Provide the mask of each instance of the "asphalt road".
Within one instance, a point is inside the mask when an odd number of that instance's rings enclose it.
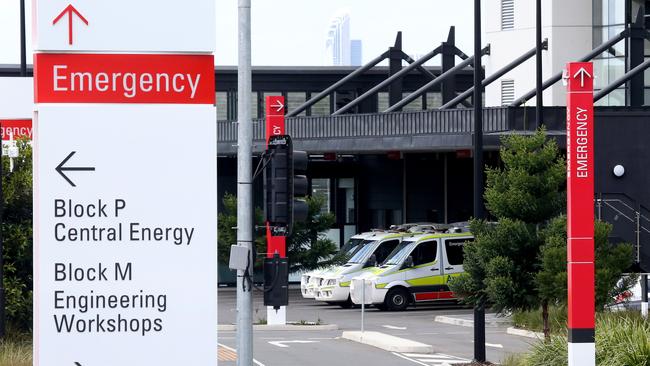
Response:
[[[298,322],[302,321],[339,325],[338,331],[254,331],[254,356],[259,365],[274,366],[308,365],[313,366],[353,363],[376,366],[411,365],[440,365],[442,361],[459,361],[472,359],[473,353],[473,328],[433,322],[435,317],[441,315],[472,319],[472,310],[456,306],[422,306],[402,312],[382,312],[373,308],[367,309],[365,316],[365,330],[376,331],[432,345],[435,353],[430,355],[398,354],[339,338],[344,330],[360,330],[361,309],[346,309],[302,298],[298,290],[291,290],[286,320]],[[531,339],[507,335],[504,327],[486,327],[486,347],[488,360],[498,362],[504,359],[508,354],[526,352],[535,341]],[[221,288],[219,292],[219,324],[236,324],[236,292],[234,288]],[[266,309],[262,303],[262,294],[257,291],[254,295],[254,320],[259,321],[266,318]],[[219,335],[219,344],[231,348],[236,348],[236,331],[221,331]],[[220,361],[225,366],[235,365],[233,361]]]

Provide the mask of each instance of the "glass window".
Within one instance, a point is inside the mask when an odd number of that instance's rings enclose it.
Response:
[[[426,101],[427,109],[434,109],[439,108],[442,104],[442,98],[441,93],[437,92],[428,92],[430,93],[426,93]]]
[[[226,92],[217,92],[216,94],[217,116],[217,120],[221,121],[226,120],[228,119],[227,114],[227,106],[228,101],[227,97],[228,93]]]
[[[261,117],[258,114],[258,104],[260,95],[256,92],[252,92],[251,101],[251,118],[256,119]]]
[[[343,195],[344,199],[343,204],[343,213],[345,217],[345,223],[355,223],[355,208],[354,185],[354,178],[340,178],[338,182],[339,193]]]
[[[324,202],[321,208],[321,213],[326,213],[330,212],[330,182],[329,178],[315,178],[311,180],[312,192],[312,196],[320,196],[324,197]]]
[[[360,249],[360,245],[363,241],[363,239],[359,238],[350,238],[344,245],[341,249],[341,252],[345,252],[346,254],[351,256],[355,253]]]
[[[624,24],[625,20],[625,0],[606,0],[608,3],[608,13],[607,18],[603,17],[603,19],[607,19],[608,25],[620,24]],[[634,11],[633,14],[637,14]]]
[[[400,241],[398,239],[394,240],[389,240],[381,243],[374,253],[376,257],[377,263],[383,263],[391,252],[399,245]]]
[[[403,263],[404,261],[411,251],[411,246],[416,242],[412,241],[408,241],[404,240],[391,252],[385,261],[383,265],[397,265]]]
[[[288,111],[292,111],[306,102],[306,93],[304,92],[291,92],[287,94],[287,109]],[[299,114],[299,116],[304,116],[306,115],[306,111],[304,111]]]
[[[359,250],[351,257],[348,263],[353,263],[357,264],[365,261],[364,259],[370,256],[371,249],[372,251],[377,240],[364,240],[359,246]]]
[[[327,96],[320,100],[311,107],[311,115],[314,116],[323,116],[330,115],[330,96]]]
[[[447,258],[447,263],[451,265],[463,265],[463,246],[466,241],[471,241],[471,239],[449,239],[445,241],[445,247]]]
[[[389,108],[389,96],[387,92],[381,92],[379,93],[378,94],[378,112],[382,112]]]
[[[402,111],[417,111],[422,110],[422,105],[423,107],[422,101],[422,97],[420,96],[411,102],[407,105],[403,107]],[[412,93],[403,93],[402,96],[403,99],[407,97],[407,96]]]
[[[435,261],[437,256],[438,240],[432,240],[432,241],[422,242],[415,248],[411,254],[413,261],[414,266],[416,266],[431,263]]]

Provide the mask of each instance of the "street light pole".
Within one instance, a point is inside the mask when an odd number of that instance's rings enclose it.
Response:
[[[542,63],[542,27],[541,22],[542,18],[541,11],[541,0],[536,0],[536,126],[539,127],[543,124],[543,96]]]
[[[238,0],[238,108],[237,112],[238,118],[237,186],[237,244],[248,249],[249,265],[245,270],[237,270],[237,366],[253,366],[252,288],[252,279],[254,262],[253,251],[253,218],[252,173],[252,135],[251,102],[252,85],[251,80],[251,0]]]
[[[482,200],[483,196],[483,148],[482,97],[483,92],[482,81],[481,50],[481,4],[480,0],[474,0],[474,92],[473,96],[474,112],[473,156],[474,194],[474,219],[481,219],[484,217]],[[478,362],[484,362],[486,359],[485,340],[485,304],[482,302],[474,306],[474,360]]]
[[[20,24],[21,58],[21,62],[20,77],[27,77],[27,71],[26,64],[27,66],[26,55],[26,33],[25,4],[25,0],[20,0]]]

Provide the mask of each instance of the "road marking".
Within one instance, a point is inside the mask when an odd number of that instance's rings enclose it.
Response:
[[[218,342],[218,346],[223,348],[223,349],[227,350],[236,354],[236,350],[223,344],[219,343]],[[265,366],[264,364],[254,359],[253,360],[254,364],[255,364],[258,366]]]
[[[484,344],[488,347],[497,348],[503,348],[503,345],[501,344],[497,344],[487,343],[487,342]],[[474,343],[474,341],[471,342]]]
[[[268,342],[269,344],[282,348],[289,348],[288,343],[306,344],[311,343],[317,343],[320,341],[299,340],[296,340],[292,341],[272,341]]]
[[[406,327],[402,327],[390,325],[383,325],[381,326],[388,329],[399,330],[405,330],[408,328]]]
[[[402,354],[391,352],[395,355],[399,357],[420,365],[427,366],[441,366],[448,363],[453,362],[470,362],[470,360],[461,358],[454,356],[443,354],[438,353],[434,354],[428,354],[406,353]]]

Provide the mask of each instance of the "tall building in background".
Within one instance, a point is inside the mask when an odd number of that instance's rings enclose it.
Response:
[[[330,23],[327,34],[326,49],[327,65],[339,66],[351,64],[351,53],[350,30],[350,17],[348,11],[339,11],[337,15],[333,17]]]
[[[351,40],[351,65],[354,66],[361,66],[362,64],[362,41],[360,40]]]

